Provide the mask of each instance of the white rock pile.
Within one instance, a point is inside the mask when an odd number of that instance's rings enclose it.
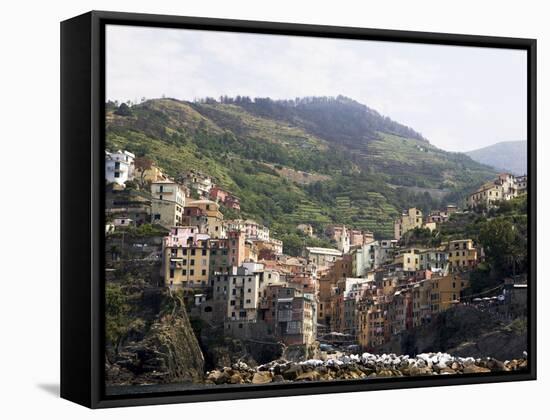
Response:
[[[299,362],[293,362],[281,359],[253,368],[242,362],[237,363],[232,366],[207,372],[205,382],[211,384],[264,384],[274,382],[343,380],[385,377],[448,375],[478,374],[496,372],[507,372],[527,369],[527,359],[526,354],[521,358],[503,362],[492,358],[456,357],[446,353],[424,353],[411,357],[407,355],[385,354],[380,355],[368,353],[345,355],[325,360],[317,359],[311,359]]]

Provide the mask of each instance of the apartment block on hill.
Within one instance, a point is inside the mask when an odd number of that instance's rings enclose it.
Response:
[[[209,235],[197,232],[195,227],[173,227],[169,235],[164,238],[163,243],[163,251],[162,270],[166,285],[171,287],[176,286],[193,288],[198,287],[203,288],[208,286],[210,257]]]
[[[169,229],[174,226],[181,226],[184,206],[185,206],[187,189],[176,182],[169,180],[164,180],[151,183],[151,205],[152,223],[159,224]]]

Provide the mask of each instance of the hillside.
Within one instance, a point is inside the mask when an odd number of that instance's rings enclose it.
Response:
[[[463,154],[445,152],[433,146],[418,133],[348,98],[310,98],[288,101],[277,101],[237,97],[190,102],[167,99],[148,100],[121,114],[113,103],[107,103],[107,148],[128,150],[152,158],[172,176],[187,169],[197,169],[209,174],[220,184],[240,197],[243,216],[253,218],[268,225],[277,236],[295,233],[295,225],[302,222],[312,223],[317,228],[330,223],[345,223],[354,227],[372,230],[379,238],[393,235],[392,219],[405,207],[417,206],[427,210],[450,200],[458,202],[470,191],[495,174],[491,168],[475,162]]]
[[[498,170],[510,172],[517,175],[523,175],[527,173],[527,145],[526,141],[512,141],[508,142],[501,142],[482,148],[465,153],[476,161],[483,164],[491,166]]]

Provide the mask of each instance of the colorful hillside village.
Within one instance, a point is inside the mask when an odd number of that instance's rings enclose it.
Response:
[[[269,227],[250,219],[237,217],[226,218],[224,214],[239,215],[242,210],[239,198],[218,184],[208,175],[192,169],[172,179],[151,161],[142,162],[130,151],[118,151],[105,154],[106,188],[106,237],[127,229],[148,225],[158,228],[158,237],[131,243],[122,235],[120,250],[107,246],[108,260],[121,260],[124,247],[131,248],[133,257],[158,262],[160,268],[159,287],[185,290],[189,313],[212,325],[222,325],[227,336],[271,338],[288,345],[309,345],[316,341],[345,344],[367,350],[376,349],[401,332],[429,323],[437,314],[463,302],[469,283],[469,273],[483,258],[483,250],[469,237],[448,241],[432,248],[405,247],[400,241],[406,233],[417,228],[433,230],[446,223],[453,214],[468,211],[453,205],[425,214],[418,208],[408,208],[394,222],[394,238],[376,238],[372,233],[343,225],[329,225],[320,233],[307,223],[297,225],[296,230],[307,236],[323,235],[334,244],[334,248],[304,247],[300,256],[284,255],[285,244],[271,235]],[[469,196],[468,205],[489,207],[527,192],[527,178],[502,173],[493,181],[485,184]]]

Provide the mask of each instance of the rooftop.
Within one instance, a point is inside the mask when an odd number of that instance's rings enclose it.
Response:
[[[319,254],[334,255],[340,256],[342,255],[342,251],[335,249],[330,248],[314,247],[306,247],[309,253],[315,254]]]

